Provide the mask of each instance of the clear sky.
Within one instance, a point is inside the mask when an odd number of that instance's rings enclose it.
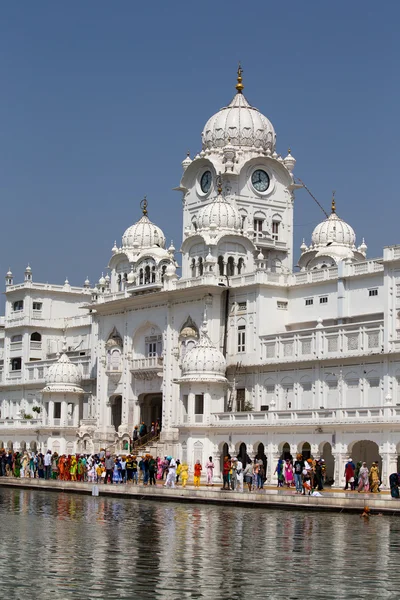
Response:
[[[238,59],[242,61],[246,98],[272,120],[277,134],[277,150],[285,156],[289,145],[297,161],[295,172],[328,209],[332,190],[336,189],[337,212],[355,228],[359,244],[364,235],[370,257],[381,256],[383,245],[400,243],[399,171],[399,40],[400,2],[393,0],[379,3],[370,1],[238,1],[222,2],[94,0],[64,2],[23,0],[2,3],[0,25],[0,183],[1,205],[0,274],[12,268],[16,281],[22,280],[24,267],[30,261],[34,280],[62,283],[67,275],[71,284],[82,285],[86,275],[97,281],[108,262],[114,240],[119,244],[124,230],[140,217],[139,201],[147,193],[150,218],[164,229],[168,242],[172,237],[178,250],[181,240],[181,195],[171,189],[178,185],[187,148],[194,156],[201,148],[201,131],[207,119],[233,97]],[[308,243],[313,228],[324,216],[304,190],[295,195],[295,257],[303,236]]]

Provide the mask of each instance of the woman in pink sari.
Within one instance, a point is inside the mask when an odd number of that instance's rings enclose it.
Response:
[[[293,484],[294,478],[293,467],[291,461],[287,458],[284,469],[285,480],[287,487],[291,487]]]
[[[159,457],[158,456],[156,460],[157,466],[157,479],[160,480],[162,479],[163,471],[162,462],[163,462],[161,458]]]

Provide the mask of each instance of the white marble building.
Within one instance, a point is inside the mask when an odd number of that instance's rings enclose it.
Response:
[[[0,446],[19,448],[49,448],[63,452],[92,451],[106,446],[123,449],[136,423],[162,420],[162,432],[154,452],[173,454],[193,464],[198,457],[204,462],[211,454],[218,465],[224,452],[266,456],[270,483],[278,457],[299,452],[326,457],[329,476],[341,486],[346,458],[380,462],[384,481],[396,469],[400,452],[400,246],[384,247],[383,258],[367,260],[364,239],[357,247],[354,229],[341,219],[332,200],[332,213],[313,230],[309,247],[303,242],[299,254],[293,247],[294,170],[296,162],[290,151],[284,159],[277,153],[275,131],[270,121],[246,101],[240,71],[233,101],[207,121],[202,134],[202,150],[192,159],[188,156],[182,163],[183,173],[177,190],[183,195],[183,220],[182,263],[178,266],[173,245],[168,246],[146,200],[141,203],[142,217],[125,231],[120,246],[114,243],[108,271],[93,288],[87,280],[82,288],[36,283],[29,266],[22,283],[15,284],[11,271],[6,275],[6,308],[0,331],[2,348]]]

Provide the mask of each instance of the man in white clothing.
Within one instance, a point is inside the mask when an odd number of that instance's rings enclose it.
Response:
[[[236,463],[236,478],[237,488],[236,488],[238,492],[243,492],[243,465],[240,459],[238,459]]]
[[[48,450],[44,457],[45,474],[45,478],[46,480],[50,479],[51,475],[51,463],[52,461],[51,450]]]

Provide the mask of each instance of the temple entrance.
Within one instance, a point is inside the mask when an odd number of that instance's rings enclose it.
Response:
[[[252,462],[247,452],[247,448],[246,443],[242,442],[239,447],[238,456],[243,466],[243,470],[246,466],[246,465]]]
[[[263,443],[259,443],[255,457],[258,460],[262,460],[265,472],[266,474],[267,472],[267,457],[265,454],[265,448]]]
[[[147,428],[147,431],[150,432],[151,427],[152,423],[156,423],[158,420],[161,430],[162,424],[162,394],[160,393],[158,394],[145,394],[140,400],[140,423],[144,422]]]
[[[373,462],[377,462],[379,469],[380,474],[382,474],[382,460],[379,454],[379,446],[375,442],[368,440],[362,440],[349,445],[349,456],[356,465],[358,461],[359,462],[366,462],[369,470]]]
[[[280,458],[284,460],[292,459],[292,456],[290,450],[290,444],[287,442],[285,442],[282,446],[282,451],[281,456]]]
[[[111,424],[115,429],[117,431],[122,422],[122,396],[118,395],[110,399],[111,409]]]
[[[303,455],[303,460],[307,460],[311,458],[311,446],[308,442],[304,442],[302,446],[301,451],[302,457]]]
[[[333,485],[334,481],[334,466],[335,464],[334,457],[332,454],[332,447],[330,442],[323,443],[322,452],[320,452],[320,457],[324,459],[326,468],[325,481],[325,485]]]

